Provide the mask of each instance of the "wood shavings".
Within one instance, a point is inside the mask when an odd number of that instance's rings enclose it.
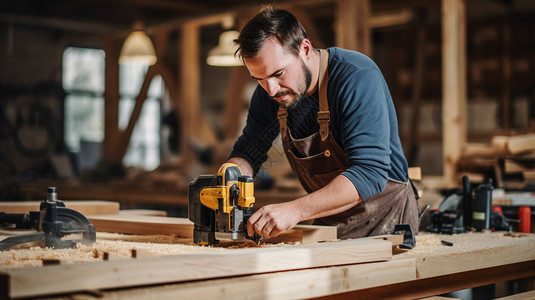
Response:
[[[119,258],[130,258],[132,255],[132,249],[137,249],[154,256],[177,255],[204,252],[224,251],[224,248],[220,248],[194,245],[191,239],[181,239],[171,236],[158,235],[156,236],[140,236],[106,233],[97,233],[97,240],[94,244],[89,246],[78,244],[73,248],[65,249],[54,249],[38,247],[33,247],[26,249],[17,249],[4,251],[0,251],[0,270],[35,267],[39,267],[43,265],[42,260],[59,260],[61,264],[66,264],[90,262],[103,260],[104,252],[110,253]],[[0,240],[6,237],[0,236]]]
[[[415,236],[416,242],[415,248],[410,251],[394,256],[397,258],[403,259],[404,258],[423,256],[433,254],[433,255],[442,254],[460,255],[464,252],[472,252],[492,248],[509,245],[517,243],[523,243],[522,239],[530,239],[535,240],[535,234],[521,236],[511,235],[505,232],[494,232],[488,231],[486,232],[470,232],[450,235],[446,234],[435,234],[422,232]],[[442,240],[454,244],[451,246],[447,246],[442,243]]]
[[[225,251],[225,249],[235,249],[265,247],[288,247],[295,246],[295,244],[279,243],[281,244],[262,244],[258,245],[253,242],[222,242],[218,245],[210,246],[201,246],[194,244],[191,238],[179,238],[175,236],[165,235],[132,235],[112,233],[97,232],[97,240],[94,244],[89,246],[78,244],[73,249],[54,249],[39,247],[34,247],[23,249],[15,249],[4,251],[0,251],[0,270],[35,267],[39,267],[43,265],[43,260],[59,260],[61,264],[69,264],[90,262],[103,260],[105,252],[117,259],[127,259],[132,257],[132,249],[144,253],[145,256],[156,256],[179,255],[206,252]],[[0,236],[1,240],[6,236]]]

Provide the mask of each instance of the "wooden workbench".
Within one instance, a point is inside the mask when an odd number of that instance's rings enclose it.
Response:
[[[203,280],[187,280],[181,282],[123,287],[119,289],[98,289],[81,293],[84,297],[103,299],[135,299],[158,298],[189,299],[202,297],[208,299],[234,299],[239,298],[270,299],[331,297],[353,299],[357,297],[365,299],[393,298],[410,299],[419,298],[487,284],[535,276],[535,235],[507,236],[502,232],[448,235],[421,234],[417,236],[417,247],[410,251],[394,255],[392,259],[386,261],[318,267],[285,271],[276,271],[260,272],[253,275],[233,275]],[[205,264],[198,268],[219,271],[213,265]],[[100,275],[89,272],[86,277],[89,282]],[[132,272],[140,272],[132,261]],[[116,272],[125,264],[118,264],[112,272]],[[445,246],[441,241],[451,242],[454,246]],[[233,270],[233,265],[228,265],[229,275]],[[139,262],[140,267],[147,262]],[[181,268],[175,264],[171,268]],[[72,292],[71,296],[81,295]]]

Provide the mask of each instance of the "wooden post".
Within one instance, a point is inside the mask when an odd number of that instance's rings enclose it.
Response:
[[[105,135],[102,147],[101,161],[121,162],[122,157],[117,157],[115,150],[116,149],[120,134],[118,124],[119,98],[119,66],[118,62],[121,44],[119,40],[115,38],[109,38],[104,41],[104,49],[106,53],[105,64],[105,87],[104,102],[105,109],[104,135]]]
[[[336,45],[340,47],[361,52],[366,55],[371,56],[372,52],[371,32],[369,24],[370,10],[370,0],[338,0],[337,4],[336,21]]]
[[[182,127],[181,151],[184,162],[189,162],[193,159],[191,150],[192,143],[197,143],[203,147],[217,147],[217,139],[213,130],[205,120],[201,112],[200,107],[200,27],[197,23],[190,22],[183,25],[181,29],[180,60],[180,98],[176,105],[182,113],[181,117]]]
[[[244,107],[244,92],[246,84],[250,77],[246,67],[233,67],[230,73],[228,88],[225,104],[224,117],[224,138],[228,141],[234,141],[240,134],[240,120],[245,110]]]
[[[197,115],[196,109],[200,101],[200,80],[199,55],[200,49],[199,42],[199,27],[194,24],[185,24],[181,29],[181,40],[179,57],[180,59],[179,73],[180,87],[180,96],[177,100],[176,106],[182,114],[180,119],[182,123],[181,145],[181,156],[188,162],[191,154],[189,145],[190,137],[192,131],[194,117],[191,116]]]
[[[450,185],[456,183],[457,164],[461,154],[461,150],[467,141],[466,124],[467,95],[466,90],[466,13],[465,0],[442,0],[442,87],[442,97],[443,151],[443,175],[446,184]]]

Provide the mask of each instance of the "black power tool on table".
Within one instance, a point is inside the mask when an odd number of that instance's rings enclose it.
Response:
[[[473,190],[467,175],[462,177],[463,190],[455,189],[450,192],[440,204],[439,209],[430,210],[431,223],[425,230],[430,232],[452,234],[460,233],[472,230],[499,230],[510,231],[511,227],[510,222],[515,222],[516,220],[507,218],[498,212],[491,210],[492,204],[492,192],[493,188],[491,179]]]
[[[190,183],[189,188],[189,199],[188,214],[189,218],[194,224],[194,242],[198,244],[207,245],[217,244],[221,240],[228,240],[232,241],[237,240],[248,239],[258,243],[261,237],[256,233],[252,236],[247,235],[247,221],[253,212],[252,208],[255,201],[254,192],[254,183],[252,177],[243,175],[238,165],[230,163],[226,163],[221,166],[216,174],[206,175],[202,175]]]
[[[6,250],[14,246],[32,242],[41,242],[44,246],[59,249],[74,247],[78,243],[89,245],[93,244],[96,240],[96,231],[94,226],[87,218],[77,211],[67,208],[62,201],[57,200],[57,191],[55,187],[49,187],[47,190],[46,199],[41,202],[39,211],[30,211],[29,214],[11,214],[0,212],[0,225],[5,226],[11,226],[14,224],[16,229],[36,229],[37,232],[12,236],[4,239],[0,241],[0,250]]]

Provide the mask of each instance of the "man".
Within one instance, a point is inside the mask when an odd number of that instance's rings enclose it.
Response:
[[[399,140],[397,120],[392,100],[385,81],[380,71],[373,61],[360,53],[337,48],[319,51],[313,48],[305,30],[295,17],[286,11],[269,7],[262,10],[245,25],[236,42],[239,47],[238,53],[248,69],[252,78],[259,83],[252,97],[245,129],[235,144],[228,161],[239,165],[243,173],[251,176],[256,175],[261,165],[267,158],[266,154],[280,131],[284,150],[294,172],[309,193],[303,197],[284,203],[263,206],[248,219],[247,230],[249,235],[257,233],[264,237],[272,237],[290,229],[302,221],[315,219],[316,224],[337,225],[339,238],[349,238],[392,233],[396,224],[409,223],[416,232],[418,224],[418,210],[412,186],[407,177],[407,163]]]

